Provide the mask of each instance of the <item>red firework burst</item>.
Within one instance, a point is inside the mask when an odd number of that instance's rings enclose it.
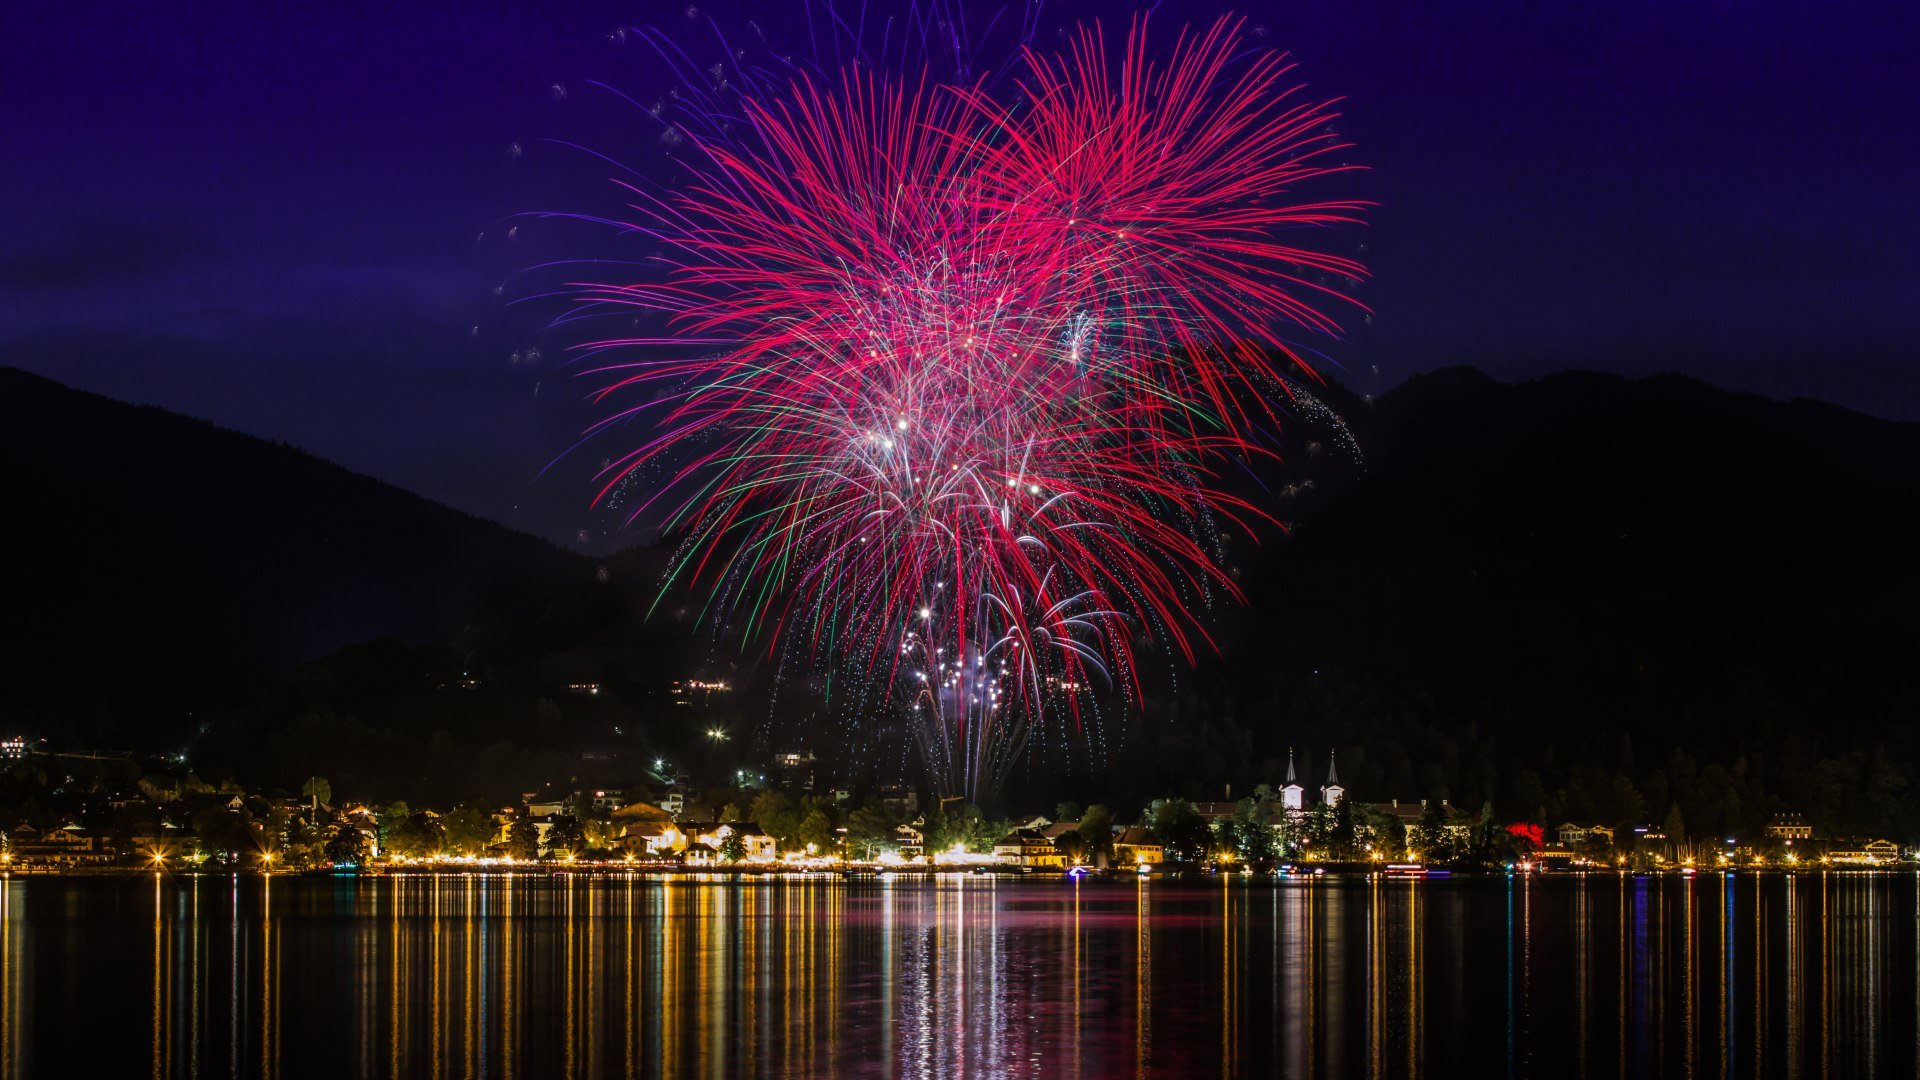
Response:
[[[1094,27],[1058,56],[1029,52],[1013,95],[849,72],[832,82],[798,77],[780,91],[742,100],[745,137],[697,140],[698,181],[671,199],[633,188],[634,227],[666,240],[673,253],[660,277],[580,285],[589,303],[665,314],[664,334],[594,342],[616,358],[595,368],[604,401],[637,390],[645,399],[608,420],[651,419],[653,436],[607,468],[602,496],[649,464],[666,463],[669,477],[635,513],[656,515],[686,539],[676,574],[774,642],[798,645],[808,660],[862,673],[874,691],[908,711],[941,788],[974,795],[998,782],[1037,725],[1081,722],[1091,685],[1135,690],[1135,631],[1191,655],[1206,636],[1196,614],[1213,592],[1236,596],[1213,544],[1221,523],[1244,529],[1263,516],[1216,480],[1218,462],[1261,452],[1250,434],[1288,385],[1283,367],[1313,375],[1290,336],[1332,333],[1359,264],[1302,245],[1303,231],[1357,220],[1359,203],[1297,200],[1300,186],[1345,170],[1329,104],[1302,99],[1284,56],[1240,51],[1236,24],[1223,20],[1152,60],[1142,20],[1115,59]]]

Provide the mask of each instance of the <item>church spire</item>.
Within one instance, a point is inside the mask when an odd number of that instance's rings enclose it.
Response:
[[[1286,783],[1290,785],[1296,783],[1296,775],[1294,761],[1294,753],[1293,748],[1289,747],[1288,767],[1286,777]]]
[[[1329,772],[1326,786],[1331,787],[1338,787],[1339,783],[1334,755],[1334,751],[1329,750]]]

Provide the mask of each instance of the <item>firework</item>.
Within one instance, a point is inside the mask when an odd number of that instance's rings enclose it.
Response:
[[[911,722],[938,787],[973,796],[995,787],[1036,730],[1081,728],[1098,690],[1138,694],[1134,649],[1155,642],[1190,660],[1208,642],[1199,614],[1213,595],[1238,596],[1218,561],[1217,530],[1255,528],[1262,512],[1228,492],[1216,469],[1255,454],[1289,378],[1313,375],[1293,339],[1332,332],[1361,266],[1304,244],[1316,229],[1357,220],[1358,203],[1300,200],[1300,187],[1344,170],[1328,104],[1302,97],[1283,55],[1242,51],[1235,23],[1223,20],[1152,57],[1143,20],[1115,53],[1092,27],[1055,55],[1027,48],[1014,79],[946,85],[920,73],[798,72],[727,100],[725,120],[678,126],[694,178],[671,196],[632,185],[627,227],[659,239],[667,253],[660,274],[576,286],[589,311],[652,312],[651,331],[592,343],[608,431],[641,419],[650,435],[606,467],[602,497],[643,472],[663,476],[632,509],[683,538],[672,586],[710,593],[715,618],[805,663],[849,672]]]

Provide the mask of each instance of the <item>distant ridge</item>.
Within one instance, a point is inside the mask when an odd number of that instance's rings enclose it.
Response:
[[[1424,373],[1366,405],[1343,407],[1365,456],[1364,469],[1336,454],[1294,455],[1287,468],[1313,488],[1277,501],[1294,532],[1241,557],[1248,607],[1223,613],[1223,659],[1215,672],[1182,680],[1231,703],[1257,765],[1235,777],[1236,787],[1279,776],[1286,744],[1341,745],[1340,772],[1351,788],[1477,802],[1490,794],[1515,814],[1549,802],[1539,791],[1592,790],[1624,774],[1642,785],[1652,813],[1711,763],[1730,795],[1688,805],[1705,831],[1742,798],[1776,800],[1835,819],[1870,786],[1880,793],[1858,827],[1896,819],[1920,829],[1920,639],[1920,424],[1874,418],[1817,401],[1773,401],[1672,375],[1637,379],[1575,371],[1509,386],[1468,368]]]
[[[175,725],[185,713],[254,688],[267,673],[357,641],[384,636],[445,645],[457,656],[479,659],[535,645],[528,632],[556,607],[593,597],[596,562],[336,466],[306,453],[157,408],[121,403],[13,368],[0,368],[0,467],[6,478],[5,655],[13,674],[0,689],[0,706],[29,713],[51,701],[70,714],[78,695],[110,730],[125,721]]]
[[[1291,528],[1227,550],[1248,605],[1217,604],[1209,622],[1220,648],[1191,672],[1155,653],[1142,668],[1147,707],[1114,720],[1107,757],[1038,762],[1008,794],[1040,805],[1068,793],[1136,803],[1177,790],[1206,797],[1281,777],[1287,746],[1338,747],[1342,780],[1373,797],[1430,797],[1616,820],[1677,806],[1703,836],[1787,807],[1856,829],[1920,831],[1920,469],[1920,424],[1876,419],[1816,401],[1771,401],[1674,376],[1633,379],[1577,371],[1506,385],[1469,368],[1423,374],[1367,403],[1334,386],[1322,391],[1348,431],[1315,410],[1286,424],[1283,465],[1245,492]],[[239,775],[271,753],[276,783],[295,784],[311,762],[377,790],[403,792],[427,771],[451,793],[486,761],[503,791],[524,768],[490,745],[549,755],[563,777],[573,750],[611,734],[675,754],[700,742],[686,711],[660,710],[659,684],[721,656],[743,738],[806,736],[823,759],[851,743],[838,709],[820,708],[818,680],[789,680],[772,715],[745,687],[769,675],[762,646],[714,648],[693,626],[702,605],[684,594],[645,623],[661,552],[638,550],[599,563],[280,446],[156,409],[123,404],[0,368],[0,457],[7,517],[0,723],[97,745],[174,739],[205,715],[232,717],[221,765]],[[410,687],[440,662],[500,670],[496,696],[421,699],[342,682],[374,668]],[[584,672],[608,686],[592,707],[571,697],[560,727],[540,726],[533,702]],[[436,656],[360,650],[280,679],[286,667],[377,636],[436,647]],[[343,728],[368,740],[334,746]]]

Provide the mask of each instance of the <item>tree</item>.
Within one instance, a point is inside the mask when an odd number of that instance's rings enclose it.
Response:
[[[1083,811],[1079,804],[1071,801],[1064,801],[1056,805],[1054,818],[1055,822],[1079,822],[1083,815]]]
[[[195,813],[192,820],[199,850],[208,857],[218,859],[231,859],[252,851],[257,847],[256,836],[251,827],[251,817],[243,811],[230,811],[224,802],[209,802]]]
[[[1234,816],[1226,823],[1222,840],[1242,861],[1251,862],[1267,861],[1277,855],[1278,837],[1272,826],[1273,802],[1269,796],[1243,799],[1236,806]]]
[[[1100,804],[1088,805],[1080,814],[1077,831],[1085,848],[1087,861],[1096,866],[1110,865],[1112,858],[1112,816],[1107,807]]]
[[[301,790],[302,796],[312,804],[325,805],[330,805],[332,801],[332,793],[330,783],[323,777],[314,777],[307,780],[303,785]]]
[[[1452,859],[1451,838],[1446,826],[1446,821],[1436,800],[1428,800],[1422,811],[1420,819],[1409,842],[1417,851],[1418,856],[1430,862],[1448,862]]]
[[[1321,858],[1335,858],[1334,846],[1339,826],[1339,820],[1337,810],[1323,802],[1314,806],[1306,814],[1300,830],[1301,846]]]
[[[1006,823],[988,820],[978,806],[968,803],[959,803],[942,813],[936,813],[929,821],[927,831],[927,848],[930,853],[950,851],[957,845],[966,851],[979,852],[986,851],[1009,831]]]
[[[589,850],[608,850],[619,846],[623,832],[623,826],[609,820],[587,819],[582,821],[585,843]]]
[[[380,805],[375,812],[378,846],[383,853],[391,850],[393,833],[412,815],[411,809],[403,799]]]
[[[823,854],[831,853],[834,847],[835,834],[832,822],[823,809],[816,807],[804,818],[797,831],[796,841],[802,846]]]
[[[561,815],[555,819],[549,828],[546,838],[546,846],[549,853],[575,855],[585,847],[585,838],[584,829],[579,819],[570,815]]]
[[[290,821],[283,834],[287,841],[281,852],[285,865],[289,868],[309,868],[326,861],[325,842],[328,838],[328,832],[323,824],[302,818]]]
[[[449,850],[462,855],[481,855],[493,841],[496,831],[490,815],[485,809],[469,804],[458,807],[446,815],[442,820],[445,845]]]
[[[1670,843],[1678,844],[1686,839],[1685,824],[1680,805],[1677,801],[1671,804],[1667,813],[1663,830]]]
[[[791,795],[779,790],[768,790],[758,794],[750,805],[750,813],[754,821],[783,847],[791,846],[805,816]]]
[[[517,860],[530,861],[538,856],[539,836],[538,827],[528,818],[523,816],[515,819],[509,829],[507,842],[509,856]]]
[[[438,854],[444,846],[444,835],[437,817],[424,811],[410,815],[391,832],[388,841],[388,849],[391,854],[412,858],[427,857]]]
[[[718,849],[718,855],[721,861],[728,863],[733,863],[743,860],[747,854],[747,849],[744,841],[737,832],[730,832],[721,842]]]
[[[358,866],[365,861],[369,845],[368,837],[353,825],[340,825],[335,827],[325,844],[324,853],[327,860],[337,865],[348,864]]]
[[[1212,836],[1211,831],[1193,804],[1185,799],[1164,799],[1153,802],[1147,816],[1147,826],[1164,847],[1170,861],[1199,862],[1207,858]]]
[[[1530,854],[1544,847],[1544,828],[1539,824],[1527,822],[1516,822],[1506,826],[1505,831],[1512,836],[1515,849],[1523,854]]]
[[[864,807],[850,814],[847,823],[847,837],[850,844],[854,846],[862,858],[872,859],[884,850],[890,850],[894,847],[895,835],[893,817],[878,807]]]
[[[1351,812],[1357,841],[1377,852],[1397,858],[1407,845],[1407,828],[1397,815],[1376,809],[1369,804],[1351,803]]]
[[[1327,841],[1327,848],[1332,859],[1353,860],[1361,857],[1359,832],[1356,826],[1353,800],[1342,798],[1333,809],[1333,822]]]
[[[715,820],[721,823],[739,823],[742,817],[741,812],[736,804],[729,802],[722,807],[719,817]]]

